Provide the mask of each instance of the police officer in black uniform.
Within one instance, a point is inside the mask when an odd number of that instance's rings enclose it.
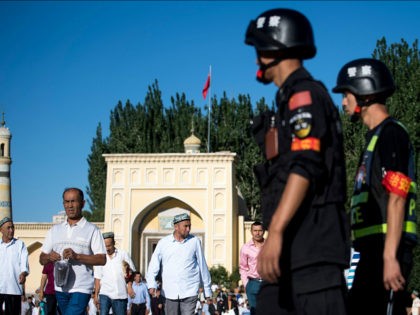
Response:
[[[351,61],[342,67],[337,78],[337,85],[332,91],[343,94],[342,106],[353,122],[360,118],[368,128],[366,136],[366,146],[360,157],[351,204],[351,223],[354,248],[360,252],[360,259],[349,296],[350,314],[406,314],[404,303],[404,294],[412,262],[412,249],[417,241],[416,229],[414,152],[407,132],[402,124],[389,115],[385,105],[386,99],[393,94],[395,87],[392,76],[386,65],[378,60],[366,58]]]
[[[279,89],[276,98],[277,112],[266,111],[253,120],[253,133],[266,159],[264,163],[256,166],[255,170],[262,192],[263,225],[268,229],[268,237],[258,257],[258,271],[264,281],[257,299],[256,314],[346,314],[346,288],[343,273],[349,262],[349,228],[344,207],[345,197],[345,173],[342,134],[338,112],[323,84],[314,80],[302,64],[302,60],[314,57],[316,53],[311,25],[305,16],[296,11],[288,9],[274,9],[263,13],[249,24],[245,42],[256,49],[259,67],[256,78],[263,83],[274,83]]]

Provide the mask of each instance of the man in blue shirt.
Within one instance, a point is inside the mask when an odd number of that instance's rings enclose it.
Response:
[[[147,283],[149,288],[149,292],[153,297],[157,285],[155,279],[159,272],[162,264],[162,274],[163,292],[165,293],[166,301],[165,305],[166,315],[193,315],[198,297],[198,290],[201,283],[204,288],[204,293],[207,298],[211,296],[211,279],[201,245],[200,239],[190,234],[191,224],[190,217],[186,212],[175,216],[173,220],[174,230],[173,234],[167,236],[159,241],[153,254],[150,262],[146,276]]]
[[[129,298],[130,310],[130,315],[142,315],[149,314],[151,309],[151,303],[150,298],[146,284],[142,280],[142,275],[137,271],[133,273],[134,277],[134,281],[132,284],[132,288],[135,296]]]

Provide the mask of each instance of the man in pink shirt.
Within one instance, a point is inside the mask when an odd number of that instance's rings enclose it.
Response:
[[[265,242],[264,235],[265,230],[264,230],[261,222],[256,221],[251,225],[251,229],[252,239],[248,242],[243,245],[240,252],[239,269],[241,277],[242,282],[245,288],[252,315],[256,314],[256,303],[258,292],[259,292],[262,280],[260,276],[257,271],[257,258],[260,251]]]
[[[46,298],[47,311],[47,315],[57,315],[57,301],[55,296],[54,279],[54,263],[50,262],[43,266],[41,280],[39,297],[40,301]]]

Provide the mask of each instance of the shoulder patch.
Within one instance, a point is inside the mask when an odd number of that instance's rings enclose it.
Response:
[[[289,110],[291,110],[291,111],[303,106],[310,105],[312,104],[312,100],[310,91],[306,90],[308,91],[303,91],[293,94],[289,100]]]
[[[299,138],[304,138],[308,136],[311,130],[312,122],[312,115],[310,112],[302,110],[303,111],[298,111],[293,115],[289,121],[289,125],[290,124],[292,128],[292,132]]]

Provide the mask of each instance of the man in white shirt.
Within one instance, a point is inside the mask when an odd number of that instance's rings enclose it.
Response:
[[[14,238],[15,227],[11,218],[5,217],[0,222],[0,230],[2,234],[2,238],[0,244],[0,306],[4,304],[5,314],[20,314],[21,310],[21,297],[23,293],[23,289],[22,285],[26,282],[26,277],[29,273],[28,256],[28,252],[24,243],[20,240]],[[0,307],[0,314],[3,314],[3,312]]]
[[[413,290],[412,294],[413,304],[412,302],[411,314],[414,315],[420,315],[420,301],[419,294],[417,290]]]
[[[212,296],[211,287],[211,278],[199,239],[190,234],[191,224],[190,217],[186,212],[175,216],[173,220],[174,232],[159,241],[153,254],[149,265],[146,278],[150,294],[153,296],[157,285],[155,279],[159,272],[162,264],[162,279],[163,289],[165,293],[166,301],[165,305],[166,315],[189,315],[194,314],[195,309],[198,298],[198,290],[202,282],[205,297],[208,298]]]
[[[103,236],[107,253],[106,258],[106,264],[103,266],[94,266],[95,288],[95,302],[100,304],[100,315],[108,314],[111,307],[114,315],[126,315],[127,305],[128,299],[126,279],[126,271],[124,266],[127,262],[132,271],[136,270],[132,260],[128,253],[115,247],[114,232],[105,232]]]
[[[85,202],[83,192],[77,188],[67,188],[63,193],[63,203],[67,216],[67,220],[60,224],[53,225],[48,232],[41,250],[40,259],[41,266],[51,262],[55,262],[55,289],[58,304],[63,315],[84,315],[94,286],[93,270],[93,266],[98,265],[103,265],[106,263],[105,248],[104,242],[100,230],[93,224],[89,222],[82,216],[82,212]],[[58,261],[62,263],[68,262],[67,271],[62,274],[58,273]],[[57,273],[61,279],[63,283],[57,279]]]

